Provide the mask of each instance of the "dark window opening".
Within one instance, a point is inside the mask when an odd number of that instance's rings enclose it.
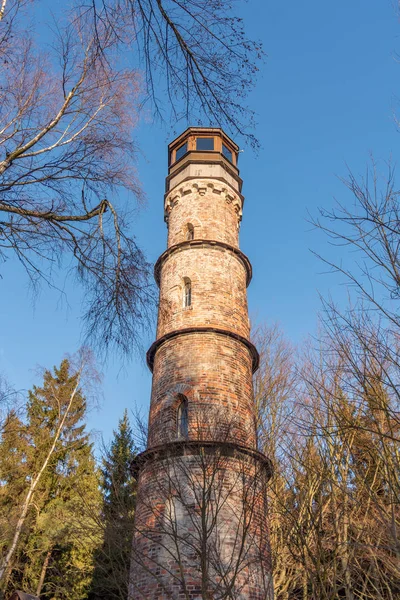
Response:
[[[186,142],[176,150],[175,159],[178,160],[187,152],[187,142]]]
[[[222,144],[222,153],[231,163],[233,158],[232,152],[225,144]]]
[[[182,395],[179,396],[180,402],[178,407],[177,416],[177,428],[178,438],[182,438],[186,439],[188,436],[188,402],[186,397]]]
[[[184,307],[188,307],[191,306],[192,296],[191,282],[190,279],[186,278],[184,280]]]
[[[187,241],[193,240],[194,238],[194,228],[192,224],[190,222],[187,226],[187,228],[186,237]]]
[[[203,150],[207,151],[214,150],[214,138],[206,138],[201,137],[196,139],[196,149],[199,150]]]

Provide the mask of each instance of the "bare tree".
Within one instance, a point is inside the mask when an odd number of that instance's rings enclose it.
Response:
[[[253,333],[252,337],[260,355],[260,367],[253,376],[255,417],[259,449],[272,460],[274,472],[267,489],[268,507],[268,520],[270,531],[274,592],[277,600],[288,600],[301,577],[302,569],[301,561],[294,560],[290,541],[293,525],[289,517],[291,513],[291,488],[293,484],[293,466],[291,460],[293,453],[293,446],[301,446],[303,439],[299,436],[298,421],[298,398],[299,378],[296,372],[295,349],[285,338],[279,326],[275,324],[270,326],[265,324],[258,327]]]
[[[0,144],[3,148],[3,157],[0,164],[0,251],[4,261],[9,250],[14,251],[34,285],[42,278],[52,284],[54,266],[68,267],[67,256],[71,256],[74,272],[87,290],[85,317],[88,334],[101,348],[113,343],[127,353],[149,314],[153,290],[148,281],[149,267],[129,230],[129,214],[125,214],[114,193],[119,188],[124,188],[137,198],[139,190],[132,164],[135,150],[130,135],[135,113],[132,108],[137,94],[137,75],[133,71],[118,69],[107,51],[113,47],[108,31],[98,29],[94,35],[90,19],[81,11],[75,12],[71,21],[57,29],[52,57],[38,48],[19,20],[18,2],[10,2],[7,10],[16,13],[11,21],[10,32],[0,48],[3,62],[0,103]],[[97,42],[100,35],[104,51],[100,53]]]
[[[276,327],[263,327],[258,333],[261,361],[259,374],[255,374],[256,412],[262,450],[274,460],[274,475],[268,487],[268,499],[275,596],[278,600],[335,600],[339,598],[392,600],[398,596],[400,582],[398,565],[399,491],[399,426],[398,369],[382,339],[383,332],[372,322],[369,314],[357,312],[346,316],[354,320],[345,322],[341,316],[332,314],[321,329],[322,344],[315,349],[311,346],[302,349],[295,362],[293,350]]]
[[[373,160],[371,165],[367,170],[366,176],[358,179],[351,171],[344,183],[351,195],[348,201],[339,204],[331,211],[320,209],[320,217],[313,220],[315,226],[325,232],[333,245],[343,247],[351,252],[354,259],[349,263],[349,253],[339,261],[333,262],[317,255],[335,271],[343,274],[356,292],[356,297],[362,301],[363,312],[372,308],[374,312],[387,321],[387,325],[398,333],[400,329],[399,303],[400,299],[400,209],[399,192],[396,187],[394,170],[389,163],[386,175],[380,174],[377,164]]]
[[[178,122],[193,119],[197,122],[224,127],[234,135],[244,136],[254,147],[259,145],[253,133],[254,114],[245,103],[249,91],[254,85],[259,63],[263,56],[261,43],[248,39],[239,13],[241,1],[231,0],[222,3],[217,0],[92,0],[92,11],[94,22],[108,27],[127,43],[132,43],[132,51],[138,54],[139,64],[145,70],[146,90],[144,101],[150,101],[155,115],[175,126]],[[168,106],[164,103],[163,98],[167,98]]]
[[[55,270],[60,267],[76,276],[85,289],[84,320],[87,334],[99,348],[116,347],[124,353],[131,351],[152,314],[154,291],[150,281],[150,268],[132,234],[133,209],[142,196],[134,168],[136,150],[132,136],[139,109],[145,98],[152,99],[155,114],[163,114],[162,96],[173,112],[173,122],[202,114],[216,123],[225,124],[251,138],[249,131],[237,116],[241,111],[246,122],[248,113],[242,107],[242,100],[254,79],[255,63],[261,50],[247,39],[240,20],[217,0],[199,0],[187,2],[153,0],[95,0],[87,5],[77,0],[63,10],[49,32],[47,46],[34,36],[26,14],[36,4],[15,0],[5,0],[1,6],[0,55],[2,62],[0,101],[0,145],[3,149],[0,165],[0,257],[5,260],[10,251],[16,254],[35,286],[42,280],[56,286]],[[120,201],[118,194],[123,188],[133,201],[130,206]],[[146,73],[144,86],[141,71]]]
[[[358,581],[363,581],[365,598],[394,598],[399,592],[399,572],[398,568],[399,548],[398,530],[399,524],[399,491],[398,486],[400,467],[398,448],[400,440],[400,363],[399,359],[400,337],[399,295],[400,285],[400,206],[393,168],[389,165],[385,174],[381,175],[377,164],[373,161],[364,178],[356,178],[351,172],[345,182],[354,202],[341,203],[332,211],[321,210],[315,224],[328,235],[333,244],[352,252],[353,261],[348,253],[336,263],[322,259],[336,271],[344,275],[349,284],[351,303],[349,307],[339,307],[331,300],[324,300],[323,354],[324,376],[314,378],[313,389],[332,416],[332,423],[321,433],[331,438],[345,440],[350,466],[352,481],[347,490],[349,497],[347,505],[352,506],[354,489],[360,492],[358,500],[365,510],[357,518],[364,528],[363,541],[357,541],[364,554],[353,548],[354,560],[358,570]],[[336,386],[331,385],[336,377]]]
[[[312,543],[309,547],[308,572],[312,573],[314,585],[319,584],[318,597],[336,598],[339,593],[346,598],[395,598],[399,591],[400,579],[398,565],[399,488],[398,484],[400,471],[398,438],[399,424],[395,417],[399,407],[397,396],[387,384],[388,365],[385,356],[378,357],[373,339],[366,348],[364,342],[368,333],[363,334],[361,344],[340,327],[332,338],[328,335],[327,344],[303,372],[305,387],[305,395],[302,426],[308,429],[309,452],[297,452],[296,461],[304,482],[303,489],[310,489],[308,526],[297,530],[300,534],[298,548],[305,548],[300,539],[310,532]]]
[[[252,335],[253,342],[259,351],[260,359],[260,366],[253,377],[256,430],[258,435],[258,448],[274,461],[280,451],[281,442],[285,439],[287,433],[286,428],[289,424],[295,396],[296,384],[296,378],[294,364],[294,349],[284,336],[278,325],[274,324],[270,326],[262,325],[256,328]]]

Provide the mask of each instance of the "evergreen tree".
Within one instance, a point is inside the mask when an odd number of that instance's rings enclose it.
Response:
[[[99,513],[100,501],[99,479],[92,454],[92,449],[83,419],[86,411],[86,401],[79,386],[81,370],[72,373],[70,363],[65,359],[54,373],[45,370],[43,386],[34,388],[29,394],[25,425],[12,414],[9,426],[4,429],[0,445],[2,480],[2,507],[14,501],[14,515],[7,542],[3,547],[3,557],[10,554],[9,548],[15,545],[15,550],[3,575],[3,588],[10,590],[18,586],[45,598],[80,600],[85,597],[92,577],[94,551],[101,541],[98,530],[94,535],[81,535],[85,525],[85,509],[88,505]],[[16,482],[19,482],[19,495],[16,497]],[[14,434],[17,428],[21,434]]]
[[[5,556],[12,540],[20,512],[19,501],[25,493],[27,480],[29,473],[27,462],[28,447],[27,430],[25,425],[15,410],[11,410],[4,422],[1,433],[0,444],[0,557]]]
[[[131,463],[137,452],[135,446],[127,412],[126,409],[123,416],[119,423],[109,450],[103,460],[103,481],[102,485],[104,498],[103,510],[104,524],[104,541],[101,549],[98,553],[90,600],[105,599],[126,599],[128,595],[128,586],[133,526],[133,520],[135,501],[136,483],[131,473]]]

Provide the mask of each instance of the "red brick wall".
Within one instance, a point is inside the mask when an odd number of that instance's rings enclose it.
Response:
[[[153,382],[149,423],[148,447],[177,440],[176,413],[176,400],[179,393],[187,396],[189,403],[189,439],[204,438],[209,431],[208,439],[227,439],[252,448],[255,444],[255,434],[252,407],[252,363],[249,351],[241,342],[223,335],[211,333],[192,333],[174,338],[165,342],[156,353],[153,374]]]
[[[189,401],[189,439],[206,436],[211,422],[218,420],[218,435],[252,447],[256,443],[252,408],[252,364],[249,349],[239,341],[220,334],[192,333],[176,337],[162,344],[155,354],[148,443],[148,447],[175,440],[177,436],[176,411],[177,394],[185,394]],[[249,326],[246,285],[247,271],[240,257],[226,247],[208,245],[186,246],[166,257],[161,266],[160,275],[160,300],[157,339],[169,333],[189,328],[208,327],[229,331],[245,338],[249,338]],[[169,232],[168,247],[183,242],[186,238],[188,222],[194,226],[194,237],[238,246],[238,229],[242,200],[234,190],[220,181],[192,180],[183,184],[169,193],[166,199]],[[190,278],[192,287],[191,307],[184,307],[184,278]],[[213,439],[217,434],[215,430],[207,434]]]
[[[190,327],[207,325],[229,330],[245,337],[249,337],[249,325],[246,288],[246,271],[243,263],[238,256],[228,250],[217,246],[211,247],[194,246],[186,248],[172,254],[163,262],[160,281],[160,309],[157,333],[157,338],[170,331]],[[192,285],[192,306],[188,309],[183,307],[184,277],[190,278]]]
[[[265,516],[265,479],[260,464],[236,457],[185,456],[150,462],[141,469],[136,519],[136,536],[133,556],[130,595],[131,600],[186,599],[201,600],[202,576],[206,570],[200,559],[200,553],[207,566],[209,577],[209,597],[213,599],[220,597],[219,585],[221,581],[220,572],[224,571],[226,583],[234,581],[234,597],[240,600],[272,600],[271,567]],[[235,568],[239,574],[235,579]]]
[[[238,245],[239,219],[242,207],[242,201],[237,193],[228,186],[217,180],[213,182],[207,180],[203,182],[194,180],[194,186],[191,182],[178,186],[168,194],[166,200],[166,212],[168,216],[168,247],[184,241],[186,237],[187,224],[191,223],[194,227],[194,239],[207,239],[221,241],[236,246]]]

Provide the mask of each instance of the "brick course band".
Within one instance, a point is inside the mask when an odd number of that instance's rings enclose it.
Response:
[[[247,347],[252,358],[252,372],[255,373],[259,366],[259,354],[256,348],[249,340],[238,334],[236,334],[228,330],[220,329],[212,327],[191,327],[170,332],[156,340],[151,346],[147,352],[146,357],[147,364],[151,372],[153,372],[154,360],[156,352],[167,340],[183,335],[194,333],[213,333],[225,336],[238,340]]]
[[[140,470],[148,462],[163,460],[167,458],[196,455],[203,451],[209,454],[219,450],[222,456],[238,458],[237,454],[248,459],[256,460],[264,466],[268,481],[273,476],[273,468],[271,460],[262,453],[251,448],[230,442],[216,441],[192,440],[178,440],[178,441],[156,446],[143,452],[134,458],[131,464],[131,472],[136,479]]]
[[[246,255],[238,248],[226,243],[214,240],[197,239],[195,240],[185,241],[174,245],[167,249],[159,258],[155,264],[154,271],[154,277],[158,286],[160,286],[161,269],[163,264],[173,253],[194,247],[194,248],[213,247],[217,247],[223,250],[228,250],[237,256],[245,268],[246,272],[246,287],[248,287],[252,278],[252,267],[250,262]]]

